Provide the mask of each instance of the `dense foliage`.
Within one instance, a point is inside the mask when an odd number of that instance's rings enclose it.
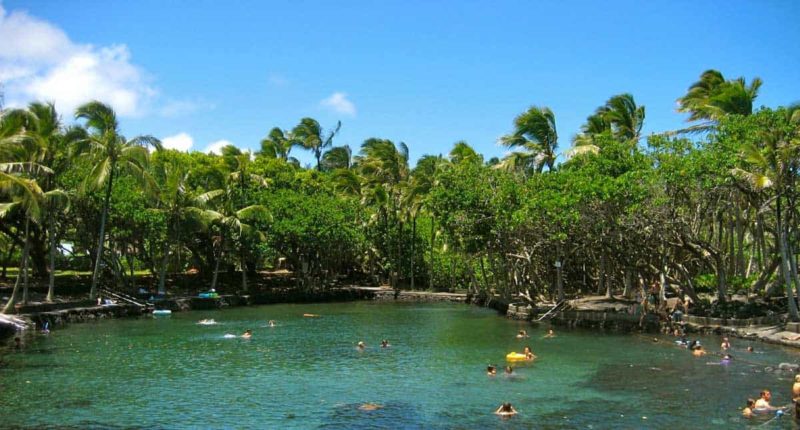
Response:
[[[356,155],[348,146],[333,146],[341,123],[326,130],[312,118],[302,118],[293,130],[271,129],[254,154],[229,146],[220,155],[164,150],[152,136],[124,137],[119,132],[114,110],[96,101],[77,110],[78,126],[62,125],[52,105],[33,103],[26,109],[4,109],[0,121],[0,243],[0,264],[20,266],[12,301],[27,300],[28,277],[52,275],[57,269],[94,270],[93,285],[130,285],[137,271],[151,271],[163,293],[166,274],[196,270],[215,286],[219,272],[241,273],[241,290],[248,290],[248,275],[283,265],[295,274],[297,288],[325,288],[344,279],[409,288],[488,290],[511,296],[562,298],[578,294],[632,295],[655,280],[660,281],[662,295],[673,289],[696,298],[698,293],[713,293],[722,304],[732,294],[787,295],[790,315],[797,320],[796,295],[800,295],[796,250],[798,242],[797,174],[800,146],[800,110],[796,108],[752,108],[761,81],[727,80],[718,71],[708,71],[677,101],[692,123],[684,130],[641,138],[645,112],[629,93],[613,96],[591,114],[570,147],[559,156],[556,114],[546,107],[532,107],[513,121],[513,129],[499,141],[513,151],[502,160],[486,160],[463,141],[456,143],[448,157],[424,156],[411,168],[405,144],[374,138],[365,141]],[[304,168],[290,153],[295,149],[311,151],[315,164]]]

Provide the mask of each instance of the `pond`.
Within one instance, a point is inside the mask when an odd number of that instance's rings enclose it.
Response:
[[[457,304],[404,304],[359,302],[313,305],[280,305],[178,313],[169,317],[114,320],[75,325],[27,339],[23,351],[3,351],[0,373],[0,426],[31,428],[50,426],[82,428],[286,428],[334,429],[345,428],[427,429],[520,428],[552,429],[593,428],[742,428],[761,425],[775,415],[747,421],[739,416],[744,401],[766,387],[773,390],[773,405],[789,404],[793,374],[765,370],[782,362],[798,362],[798,351],[734,338],[732,365],[718,365],[719,337],[699,337],[712,353],[697,359],[663,335],[657,344],[650,337],[556,328],[555,338],[542,339],[547,327],[534,328],[496,316],[495,311]],[[513,378],[501,374],[507,352],[520,350],[528,343],[539,357],[533,363],[516,364]],[[511,402],[520,413],[506,421],[491,413],[503,401]],[[771,428],[794,428],[788,415],[768,423]],[[487,377],[485,367],[491,363],[502,366],[497,377]],[[225,333],[238,335],[252,328],[252,339],[224,338]],[[521,341],[514,337],[519,328],[528,328],[531,338]],[[207,326],[196,324],[201,318],[214,318],[219,324]],[[366,403],[380,405],[378,410],[363,410]],[[355,347],[360,339],[368,345],[363,352]],[[383,338],[390,340],[390,348],[379,347]],[[277,327],[267,327],[267,320],[277,320]],[[319,314],[319,318],[302,317],[304,313]],[[744,351],[752,344],[754,353]]]

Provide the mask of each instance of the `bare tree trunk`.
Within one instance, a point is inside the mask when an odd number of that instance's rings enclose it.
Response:
[[[414,265],[416,256],[415,253],[416,226],[416,214],[412,218],[412,231],[411,244],[410,267],[410,289],[413,290],[415,289],[415,269]]]
[[[30,256],[23,259],[23,292],[22,303],[27,304],[29,300],[28,290],[29,286],[29,274]],[[30,244],[29,233],[29,226],[30,218],[28,215],[26,218],[25,232],[26,234],[26,242]],[[30,253],[30,245],[28,245],[28,249],[27,253]]]
[[[169,249],[169,233],[165,242],[163,246],[163,252],[162,261],[159,273],[158,290],[158,295],[166,295],[165,283],[165,279],[167,270],[168,263]]]
[[[46,302],[52,302],[54,299],[54,289],[55,267],[56,239],[56,231],[52,208],[48,208],[48,228],[50,249],[49,256],[48,293],[47,292]]]
[[[113,183],[115,167],[112,165],[106,189],[101,217],[100,229],[98,243],[95,265],[92,278],[92,282],[90,292],[90,300],[93,300],[96,296],[100,270],[102,264],[104,247],[105,245],[105,231],[106,223]]]

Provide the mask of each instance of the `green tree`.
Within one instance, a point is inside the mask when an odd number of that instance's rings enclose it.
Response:
[[[341,122],[337,122],[335,128],[327,133],[323,129],[315,119],[311,118],[303,118],[297,126],[291,131],[292,139],[294,144],[312,152],[317,162],[317,170],[322,170],[322,166],[321,162],[323,153],[325,149],[331,147],[333,139],[339,131],[341,127]]]

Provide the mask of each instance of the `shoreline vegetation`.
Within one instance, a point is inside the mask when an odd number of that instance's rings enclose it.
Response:
[[[676,312],[717,319],[777,318],[782,329],[799,321],[800,278],[797,268],[799,230],[800,106],[754,108],[761,79],[730,78],[708,69],[678,97],[678,112],[688,115],[686,129],[642,136],[646,110],[628,93],[613,95],[588,116],[580,131],[568,140],[557,126],[555,111],[534,105],[509,121],[509,132],[498,141],[508,149],[506,157],[486,159],[463,140],[455,143],[448,155],[424,155],[413,166],[405,143],[379,138],[366,139],[357,150],[337,140],[341,122],[326,128],[310,117],[289,128],[272,127],[252,152],[228,145],[218,154],[167,150],[151,135],[123,136],[113,109],[99,100],[84,104],[74,112],[57,112],[53,104],[36,102],[19,109],[0,108],[0,295],[3,315],[20,313],[33,302],[56,303],[75,299],[92,305],[100,296],[119,293],[142,299],[189,296],[209,291],[243,298],[278,289],[296,298],[319,297],[344,285],[387,286],[392,291],[453,292],[545,309],[566,301],[595,296],[625,304],[626,312],[657,315],[667,324]],[[315,162],[304,167],[292,154],[308,150]]]

